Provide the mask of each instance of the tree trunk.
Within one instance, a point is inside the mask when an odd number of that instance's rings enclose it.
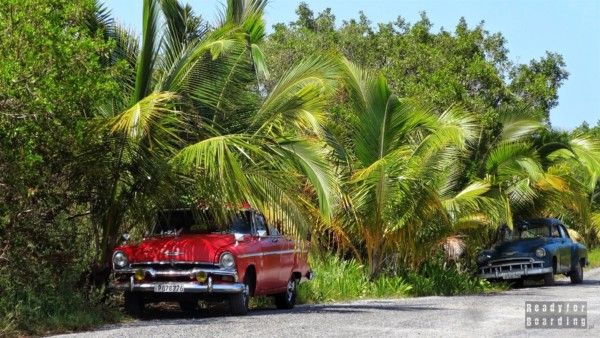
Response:
[[[368,266],[369,278],[372,280],[378,276],[380,272],[381,264],[381,255],[380,244],[376,242],[371,241],[367,241],[366,245],[367,245],[368,262]]]
[[[117,202],[112,204],[107,213],[103,218],[102,225],[101,257],[100,266],[104,268],[109,268],[112,258],[112,251],[118,241],[119,231],[122,218],[122,212],[119,207]]]

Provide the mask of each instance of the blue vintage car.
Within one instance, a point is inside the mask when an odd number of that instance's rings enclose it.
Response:
[[[569,276],[572,283],[581,283],[583,279],[583,268],[588,262],[587,250],[585,246],[572,240],[569,235],[565,226],[560,220],[552,218],[523,220],[515,222],[513,231],[505,225],[498,229],[496,243],[491,249],[480,252],[477,258],[479,277],[492,280],[497,280],[501,279],[510,281],[521,282],[525,279],[543,279],[546,285],[554,285],[554,274],[563,274]]]

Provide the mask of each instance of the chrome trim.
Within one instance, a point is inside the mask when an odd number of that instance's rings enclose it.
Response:
[[[513,279],[517,279],[526,276],[543,274],[548,273],[553,271],[552,267],[544,267],[545,262],[540,260],[536,260],[530,257],[516,257],[512,258],[503,258],[490,261],[486,264],[480,266],[478,277],[488,279],[492,278]]]
[[[498,271],[487,273],[480,273],[477,277],[487,279],[493,278],[512,279],[516,279],[520,278],[524,276],[528,276],[544,274],[549,273],[553,271],[553,267],[549,267],[545,268],[538,268],[521,270],[498,272]],[[511,276],[511,278],[504,278],[508,276]]]
[[[158,276],[179,277],[190,277],[194,275],[199,272],[204,272],[208,274],[224,276],[233,276],[237,282],[237,272],[234,270],[214,269],[210,269],[196,268],[185,270],[158,270],[151,268],[129,268],[127,269],[120,269],[113,272],[116,274],[134,274],[138,270],[142,270],[145,274],[149,274],[153,278]]]
[[[184,289],[184,293],[241,293],[244,289],[244,283],[216,284],[212,284],[180,283],[166,283],[154,282],[140,283],[138,284],[129,282],[121,283],[113,283],[109,284],[109,288],[117,290],[128,290],[134,292],[150,292],[154,293],[154,286],[160,284],[170,284],[181,285]],[[156,293],[160,295],[164,293]],[[169,294],[168,292],[163,294]]]
[[[212,265],[216,266],[218,265],[213,262],[189,261],[157,261],[155,262],[149,261],[145,262],[130,262],[130,265],[150,265],[154,264],[161,265],[181,264],[196,265]]]
[[[261,256],[265,256],[279,254],[285,254],[290,253],[301,252],[301,250],[298,250],[294,249],[292,250],[286,250],[274,251],[261,253],[245,254],[237,256],[240,258],[256,257]]]
[[[489,264],[494,265],[494,262],[507,261],[511,261],[522,260],[532,262],[536,261],[535,260],[535,259],[531,257],[513,257],[511,258],[501,258],[488,261],[486,264],[491,265]]]

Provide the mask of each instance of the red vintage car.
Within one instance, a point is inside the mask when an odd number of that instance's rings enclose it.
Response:
[[[252,209],[244,209],[231,214],[219,224],[208,210],[178,209],[159,212],[153,234],[138,244],[123,244],[113,250],[113,275],[110,285],[111,289],[124,291],[125,310],[132,315],[140,316],[147,302],[177,301],[183,311],[193,311],[198,305],[198,300],[213,301],[228,301],[231,313],[235,315],[247,314],[249,297],[259,295],[274,296],[277,308],[289,309],[295,305],[297,285],[301,282],[313,277],[307,261],[307,247],[281,235],[276,228],[267,222],[262,214]]]

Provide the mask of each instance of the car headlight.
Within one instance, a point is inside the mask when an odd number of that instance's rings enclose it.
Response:
[[[477,258],[477,262],[480,263],[480,264],[485,262],[491,258],[491,256],[487,254],[480,254]]]
[[[221,254],[219,261],[219,265],[223,268],[229,269],[233,269],[235,266],[235,261],[234,257],[231,253],[227,252],[225,252]]]
[[[546,250],[543,248],[540,248],[536,249],[535,253],[537,257],[542,257],[546,256]]]
[[[128,259],[126,255],[122,252],[120,251],[116,251],[113,255],[113,263],[114,267],[118,268],[122,268],[127,266],[128,264]]]

